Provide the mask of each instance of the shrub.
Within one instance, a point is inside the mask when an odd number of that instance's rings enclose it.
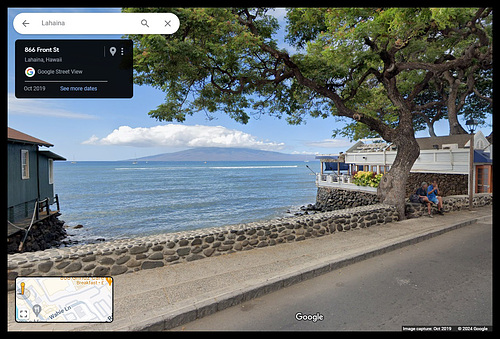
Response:
[[[377,174],[371,171],[358,171],[353,177],[353,181],[355,185],[362,186],[370,186],[376,188],[379,184],[383,174]]]

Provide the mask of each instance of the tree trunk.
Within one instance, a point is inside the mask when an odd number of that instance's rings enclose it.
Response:
[[[458,108],[457,103],[458,91],[460,83],[460,79],[456,79],[452,76],[450,71],[447,71],[443,74],[448,82],[450,87],[446,104],[447,106],[448,117],[449,127],[449,135],[466,134],[467,133],[460,124],[458,120]],[[462,75],[463,77],[463,70]]]
[[[461,125],[458,120],[456,109],[453,107],[452,109],[449,105],[448,107],[448,111],[449,131],[449,135],[466,134],[468,133],[465,130]]]
[[[400,221],[406,219],[405,212],[406,184],[412,167],[420,153],[420,149],[414,135],[414,131],[412,126],[401,126],[401,124],[395,131],[393,140],[393,144],[397,146],[397,152],[395,160],[391,167],[390,171],[385,175],[382,178],[377,191],[380,201],[387,204],[396,206]]]
[[[430,137],[436,137],[435,131],[434,128],[434,123],[430,122],[427,123],[428,129],[428,130]]]

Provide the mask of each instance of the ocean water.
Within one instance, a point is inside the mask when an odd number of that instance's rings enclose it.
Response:
[[[292,215],[286,212],[315,201],[316,191],[315,178],[306,165],[317,173],[320,166],[318,162],[140,162],[134,164],[130,161],[90,162],[54,162],[54,190],[60,197],[62,219],[70,226],[81,224],[83,228],[67,230],[72,239],[81,242],[94,242],[98,238],[108,240],[187,230],[272,219]]]

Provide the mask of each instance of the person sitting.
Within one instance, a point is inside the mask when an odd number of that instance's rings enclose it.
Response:
[[[422,182],[421,187],[420,187],[417,189],[415,194],[417,195],[420,203],[424,203],[427,204],[428,211],[428,215],[431,219],[433,217],[431,213],[431,200],[430,202],[427,196],[427,191],[428,185],[426,182]]]
[[[438,211],[439,214],[443,215],[442,206],[443,208],[442,197],[437,194],[440,194],[438,186],[437,181],[438,180],[434,179],[433,180],[427,189],[427,196],[428,200],[437,205]]]

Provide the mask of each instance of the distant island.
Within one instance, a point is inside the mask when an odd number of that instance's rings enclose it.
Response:
[[[315,161],[315,155],[310,155],[288,154],[279,152],[258,150],[246,148],[235,148],[213,147],[204,147],[202,148],[195,148],[177,152],[160,154],[133,159],[128,159],[135,161]]]

